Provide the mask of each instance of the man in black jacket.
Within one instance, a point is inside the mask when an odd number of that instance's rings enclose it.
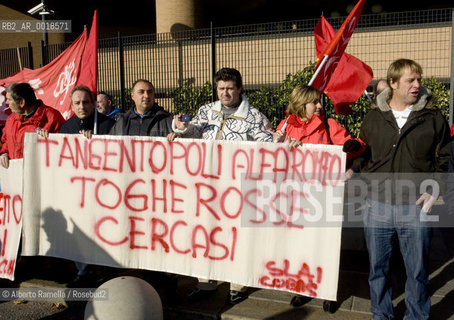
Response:
[[[96,101],[92,93],[88,87],[84,86],[75,86],[70,95],[71,105],[74,115],[64,123],[60,129],[59,133],[67,133],[74,134],[79,133],[83,134],[90,139],[92,134],[108,134],[110,130],[116,121],[98,112],[96,108]]]
[[[86,138],[90,139],[93,134],[108,134],[111,128],[115,124],[115,120],[102,114],[97,111],[95,97],[89,88],[85,86],[75,86],[70,94],[71,105],[74,115],[61,126],[59,133],[74,134],[83,134]],[[75,262],[78,271],[77,275],[69,285],[73,287],[82,287],[87,285],[91,285],[91,275],[87,269],[88,265],[81,262]]]
[[[429,222],[431,217],[427,215],[436,199],[438,186],[424,186],[424,182],[431,181],[435,177],[448,169],[450,135],[448,124],[437,107],[433,105],[430,92],[421,85],[422,67],[414,61],[406,59],[400,59],[393,62],[388,69],[387,80],[389,87],[377,96],[377,106],[366,115],[361,127],[360,137],[366,144],[366,151],[353,162],[359,166],[362,176],[368,183],[367,205],[364,216],[364,228],[370,263],[369,281],[373,319],[393,319],[392,287],[389,281],[390,260],[395,243],[394,238],[399,242],[399,246],[405,265],[407,277],[405,289],[406,319],[429,319],[431,307],[427,264],[430,251],[431,228]]]
[[[110,131],[110,135],[140,136],[165,137],[172,132],[172,125],[173,115],[166,111],[155,102],[155,89],[151,81],[140,79],[134,82],[131,92],[131,97],[135,104],[135,107],[119,115],[115,124]],[[176,274],[172,274],[164,272],[163,280],[167,282],[167,288],[173,295],[176,291],[178,278]],[[142,276],[146,281],[153,282],[157,279],[156,274],[147,270],[142,270]]]
[[[155,90],[153,85],[149,80],[140,79],[135,82],[132,87],[131,97],[135,104],[135,107],[123,114],[120,114],[110,133],[113,135],[148,136],[166,137],[172,130],[171,126],[173,117],[170,113],[166,111],[155,103]]]

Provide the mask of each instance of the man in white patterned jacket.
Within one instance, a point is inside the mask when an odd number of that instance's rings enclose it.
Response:
[[[272,135],[270,121],[259,111],[250,105],[246,97],[242,95],[243,88],[241,74],[236,69],[228,68],[221,68],[215,75],[214,80],[219,100],[201,107],[196,115],[191,122],[185,122],[181,121],[181,115],[176,115],[172,124],[173,133],[168,136],[169,140],[173,140],[176,136],[195,138],[201,138],[209,140],[253,141],[267,141],[272,142]]]
[[[210,140],[253,141],[273,142],[273,135],[270,122],[260,111],[250,105],[246,97],[242,95],[243,88],[241,75],[238,70],[230,68],[222,68],[215,75],[214,80],[219,100],[201,107],[198,111],[197,115],[189,122],[181,121],[181,114],[175,116],[172,125],[173,133],[168,134],[168,140],[173,141],[176,137],[199,138]],[[192,298],[196,299],[206,295],[216,289],[217,285],[216,281],[203,279],[199,279],[197,287],[188,295]],[[246,291],[246,287],[236,284],[231,284],[229,300],[231,304],[236,304],[247,298]]]

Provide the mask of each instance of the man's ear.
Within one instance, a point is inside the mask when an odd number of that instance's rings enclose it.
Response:
[[[398,84],[397,80],[395,83],[391,78],[389,81],[390,88],[395,90],[396,89],[397,89]]]
[[[19,103],[18,103],[21,109],[24,108],[25,104],[25,99],[24,98],[20,98],[19,101]]]

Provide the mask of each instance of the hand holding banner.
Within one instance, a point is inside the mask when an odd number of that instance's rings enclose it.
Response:
[[[344,183],[342,178],[345,166],[345,156],[341,146],[323,145],[311,145],[290,149],[285,145],[273,143],[192,140],[168,142],[165,138],[101,136],[88,140],[78,135],[55,134],[46,139],[27,133],[24,169],[24,234],[22,254],[55,256],[87,263],[156,270],[215,280],[228,281],[247,286],[288,291],[319,298],[336,300],[339,265]]]

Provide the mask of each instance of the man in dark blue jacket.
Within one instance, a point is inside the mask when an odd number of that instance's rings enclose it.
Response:
[[[172,132],[172,125],[173,115],[166,111],[155,102],[155,89],[153,85],[150,81],[144,79],[140,79],[134,82],[131,92],[131,97],[136,106],[125,113],[119,114],[116,122],[110,131],[110,135],[140,136],[161,137],[165,137]],[[173,294],[176,292],[178,277],[174,274],[163,272],[164,279],[167,285],[167,289]],[[146,270],[142,270],[142,277],[147,281],[152,282],[156,280],[156,273]]]
[[[149,80],[139,79],[132,85],[131,97],[135,104],[135,107],[123,114],[120,114],[115,125],[113,127],[110,134],[115,135],[142,136],[149,136],[166,137],[169,133],[173,132],[171,127],[173,115],[166,111],[155,102],[155,90],[153,85]]]
[[[74,115],[64,123],[60,129],[59,133],[69,133],[74,134],[79,133],[83,134],[90,139],[92,134],[108,134],[110,130],[116,121],[96,111],[96,101],[90,89],[85,86],[75,86],[70,94],[71,105]]]
[[[59,133],[74,134],[83,134],[86,138],[90,139],[93,134],[108,134],[111,128],[115,124],[115,120],[98,112],[96,108],[96,101],[93,94],[89,88],[85,86],[75,86],[70,94],[71,105],[74,115],[64,123],[60,129]],[[90,275],[87,270],[88,265],[81,262],[75,262],[78,272],[77,276],[69,285],[73,287],[82,287],[90,284],[91,280]]]

